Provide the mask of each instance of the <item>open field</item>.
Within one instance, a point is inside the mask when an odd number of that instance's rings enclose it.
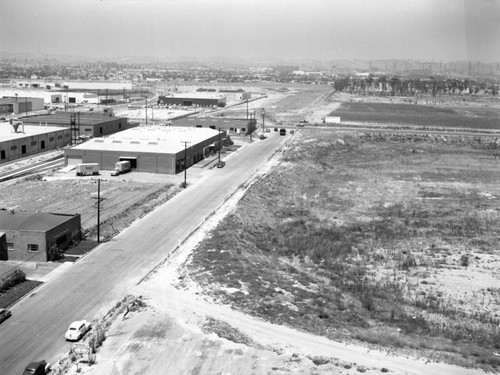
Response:
[[[332,116],[340,116],[342,121],[346,121],[405,125],[413,125],[437,127],[484,129],[500,130],[500,108],[466,107],[418,105],[414,104],[394,103],[358,102],[348,102],[343,104],[331,113]]]
[[[226,218],[194,252],[187,275],[201,285],[208,294],[241,310],[268,320],[339,340],[363,342],[367,345],[379,345],[420,356],[467,366],[497,369],[500,365],[499,264],[497,229],[500,223],[496,198],[500,195],[498,162],[479,140],[445,142],[420,136],[410,141],[405,136],[372,134],[337,134],[331,131],[302,131],[284,154],[281,165],[247,192],[235,212]]]

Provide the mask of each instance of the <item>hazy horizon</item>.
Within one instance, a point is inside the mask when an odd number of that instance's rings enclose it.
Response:
[[[0,4],[0,53],[30,53],[50,55],[72,55],[93,58],[110,59],[129,56],[155,57],[159,59],[184,57],[218,59],[228,58],[251,59],[273,58],[277,60],[327,60],[344,59],[367,60],[400,59],[443,61],[469,60],[487,62],[500,62],[500,0],[308,0],[110,0],[3,0]]]

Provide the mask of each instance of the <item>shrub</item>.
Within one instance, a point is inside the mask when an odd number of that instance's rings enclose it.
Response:
[[[16,269],[11,275],[4,279],[0,279],[0,292],[3,292],[18,284],[23,282],[27,279],[25,274],[22,270]]]

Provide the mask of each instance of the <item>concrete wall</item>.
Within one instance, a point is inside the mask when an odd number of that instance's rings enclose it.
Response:
[[[70,128],[66,129],[62,129],[58,131],[15,139],[0,142],[0,163],[5,162],[51,150],[68,145],[70,142]]]
[[[81,238],[81,216],[78,214],[74,215],[65,215],[68,219],[68,220],[46,232],[47,251],[55,244],[61,249],[65,250],[71,245],[72,241],[79,241]]]
[[[48,260],[47,253],[47,249],[46,236],[45,232],[31,231],[17,231],[5,230],[6,238],[6,243],[12,243],[14,247],[10,250],[7,250],[7,260],[28,260],[32,263],[37,261],[44,262]],[[34,252],[32,251],[28,251],[28,244],[38,245],[38,251]]]

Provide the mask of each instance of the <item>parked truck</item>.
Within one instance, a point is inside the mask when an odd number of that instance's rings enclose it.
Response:
[[[76,176],[94,175],[98,175],[100,170],[100,165],[97,163],[82,163],[76,165]]]
[[[120,161],[115,164],[115,169],[111,173],[112,176],[117,176],[131,171],[131,165],[130,161]]]

